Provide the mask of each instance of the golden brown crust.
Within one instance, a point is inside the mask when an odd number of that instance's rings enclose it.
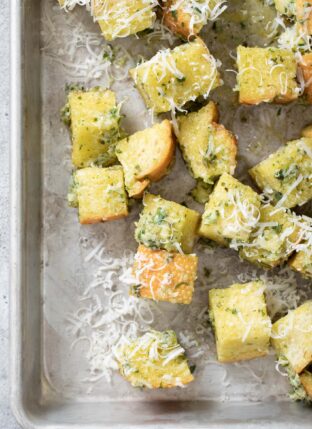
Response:
[[[300,71],[301,71],[305,84],[305,93],[307,97],[307,101],[312,104],[312,53],[307,54],[303,55],[301,61],[298,66]]]
[[[312,373],[305,371],[307,372],[303,372],[299,377],[302,384],[308,396],[312,399]]]
[[[129,197],[137,199],[140,199],[143,195],[143,194],[146,189],[150,184],[150,180],[146,179],[142,180],[140,180],[136,181],[132,188],[128,190]]]
[[[237,140],[235,136],[232,132],[225,128],[225,126],[216,122],[212,121],[212,125],[220,132],[223,132],[225,135],[225,139],[226,137],[231,143],[235,149],[236,151],[237,145]]]
[[[296,0],[296,5],[297,13],[296,17],[298,22],[299,22],[300,26],[304,32],[310,35],[312,34],[312,13],[311,9],[312,5],[312,1],[310,0]]]
[[[156,124],[152,127],[138,132],[126,139],[121,140],[116,147],[116,152],[118,159],[124,170],[126,187],[130,197],[137,198],[141,197],[145,189],[149,186],[150,182],[159,180],[167,174],[170,165],[173,159],[175,148],[175,138],[173,132],[172,125],[169,120],[165,120],[160,123]]]
[[[163,135],[162,137],[166,144],[166,150],[163,151],[160,158],[157,161],[153,167],[148,170],[143,170],[142,173],[137,175],[137,179],[140,180],[144,178],[148,178],[152,181],[157,181],[164,177],[171,162],[173,157],[175,146],[175,142],[172,129],[172,125],[169,120],[165,120],[162,122],[163,132],[162,130]]]
[[[171,253],[164,250],[154,250],[139,244],[133,267],[133,271],[136,281],[140,286],[136,294],[143,298],[153,299],[157,301],[164,301],[182,304],[191,304],[194,289],[194,285],[196,278],[198,259],[196,255],[182,255],[178,253]]]
[[[309,125],[307,126],[302,130],[301,135],[302,137],[311,138],[312,138],[312,125]]]
[[[175,3],[173,0],[168,0],[162,3],[162,21],[164,25],[172,31],[172,32],[181,36],[185,39],[189,39],[190,37],[198,34],[201,28],[198,29],[194,28],[192,32],[190,25],[190,19],[189,15],[184,13],[178,8],[174,13],[170,10],[171,6]]]
[[[91,217],[93,218],[87,217],[79,218],[80,224],[94,224],[106,221],[117,220],[127,216],[128,215],[128,211],[125,211],[124,213],[116,215],[114,215],[106,217]]]
[[[296,95],[291,96],[290,93],[289,95],[279,96],[275,97],[272,103],[281,104],[287,104],[294,100],[298,98]],[[241,104],[252,105],[256,105],[260,104],[265,101],[263,100],[259,100],[258,98],[254,98],[250,97],[250,98],[243,97],[239,94],[239,103]],[[269,96],[268,98],[268,102],[271,102]]]

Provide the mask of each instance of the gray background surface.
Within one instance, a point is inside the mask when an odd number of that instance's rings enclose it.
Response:
[[[10,78],[9,61],[9,0],[1,0],[0,3],[0,278],[1,282],[0,303],[0,428],[10,429],[19,428],[10,410],[9,403],[8,366],[8,287],[9,273],[9,82]]]

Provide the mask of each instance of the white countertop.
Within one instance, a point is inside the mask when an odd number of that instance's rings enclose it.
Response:
[[[9,248],[9,79],[10,75],[9,68],[9,0],[2,0],[0,3],[0,77],[0,140],[0,202],[0,280],[1,284],[0,303],[0,429],[14,429],[19,427],[12,415],[9,405],[8,363],[8,310]]]

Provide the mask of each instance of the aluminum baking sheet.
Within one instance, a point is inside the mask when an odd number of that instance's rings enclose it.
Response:
[[[200,259],[200,273],[193,302],[188,306],[132,300],[125,313],[123,302],[129,299],[126,268],[130,266],[136,244],[133,238],[134,223],[141,208],[139,203],[134,204],[127,219],[99,225],[79,226],[76,210],[68,208],[66,197],[71,170],[69,133],[60,121],[59,112],[65,101],[65,85],[75,83],[111,86],[122,104],[123,126],[128,133],[144,128],[158,120],[148,112],[127,74],[127,70],[142,56],[149,59],[159,48],[167,48],[178,42],[162,30],[106,45],[86,11],[78,7],[70,14],[60,10],[55,0],[12,0],[12,11],[12,300],[11,330],[12,334],[12,404],[14,412],[23,427],[69,428],[138,427],[207,427],[216,428],[269,427],[309,428],[311,421],[310,410],[287,399],[288,383],[276,370],[274,355],[244,363],[221,365],[216,361],[213,335],[207,321],[207,291],[213,287],[225,287],[237,281],[246,281],[260,276],[268,283],[269,312],[274,316],[278,310],[286,311],[311,296],[311,284],[285,268],[267,272],[240,261],[235,251],[211,247],[198,243],[194,249]],[[212,53],[222,61],[223,87],[214,91],[212,97],[219,105],[222,123],[236,134],[239,140],[239,160],[236,176],[248,184],[247,169],[266,156],[287,140],[298,137],[302,128],[311,121],[312,108],[296,103],[287,106],[263,105],[255,107],[239,106],[231,89],[235,85],[234,58],[236,46],[242,43],[263,46],[273,41],[274,21],[273,9],[257,0],[243,2],[235,0],[217,22],[206,27],[202,35]],[[195,382],[183,389],[149,391],[131,388],[116,372],[107,345],[107,335],[138,334],[152,327],[156,329],[170,328],[176,330],[192,364],[196,365]],[[187,194],[194,184],[177,151],[175,166],[170,175],[150,188],[152,192],[201,210]],[[116,58],[113,65],[99,59],[110,55],[112,49]],[[311,216],[311,206],[303,209]],[[100,348],[101,354],[91,352]]]

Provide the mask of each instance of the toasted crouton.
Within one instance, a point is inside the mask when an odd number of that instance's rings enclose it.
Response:
[[[299,69],[299,73],[301,71],[302,75],[305,85],[305,93],[307,97],[307,101],[312,104],[312,53],[310,53],[302,56],[300,61],[298,65]],[[312,136],[312,132],[311,131],[311,136],[305,135],[303,136],[306,137],[310,137]]]
[[[158,301],[164,301],[181,304],[191,304],[197,272],[198,259],[196,255],[184,255],[177,253],[170,253],[165,250],[153,250],[141,245],[140,245],[137,251],[133,268],[133,273],[136,282],[131,289],[133,294],[139,297],[152,299]]]
[[[312,33],[312,1],[310,0],[296,0],[296,19],[300,26],[303,31],[307,34],[311,35]]]
[[[291,254],[295,251],[295,246],[299,237],[299,228],[296,222],[296,216],[285,209],[277,209],[270,205],[265,205],[260,208],[260,217],[259,222],[254,229],[247,243],[242,243],[242,247],[239,253],[241,258],[266,268],[272,268],[287,260]]]
[[[312,1],[310,0],[296,0],[296,19],[301,28],[304,32],[305,33],[311,35],[312,33]]]
[[[295,18],[296,22],[299,26],[300,30],[307,34],[312,34],[312,11],[311,13],[312,1],[310,0],[274,0],[277,11],[282,15],[284,15],[292,19]]]
[[[218,115],[216,106],[212,101],[198,111],[190,113],[185,116],[180,116],[178,120],[179,132],[178,140],[182,151],[183,157],[186,162],[191,173],[195,179],[199,179],[208,184],[213,184],[216,179],[224,173],[233,174],[236,166],[237,143],[234,135],[223,126],[216,123]]]
[[[296,253],[288,262],[291,269],[300,273],[304,277],[308,279],[312,279],[312,219],[307,216],[302,216],[297,223],[297,225],[299,232],[299,238],[295,247]]]
[[[92,167],[77,170],[74,174],[74,180],[76,199],[79,212],[79,220],[81,224],[90,224],[122,218],[128,215],[127,200],[124,183],[123,172],[120,166],[106,168]]]
[[[301,134],[302,137],[311,138],[312,140],[312,125],[308,125],[310,126],[306,126],[302,131]]]
[[[156,181],[161,179],[166,173],[173,158],[175,145],[171,122],[165,119],[162,123],[156,124],[152,127],[138,132],[119,142],[116,147],[116,154],[119,161],[122,165],[124,170],[126,188],[130,197],[140,198],[143,192],[151,181]]]
[[[245,104],[258,104],[262,102],[268,102],[287,103],[297,98],[299,94],[299,89],[296,80],[296,71],[297,67],[294,52],[276,48],[267,48],[247,47],[239,46],[237,49],[237,64],[238,68],[237,83],[237,88],[239,92],[239,102]]]
[[[92,0],[92,10],[94,19],[98,22],[105,39],[109,41],[119,38],[123,38],[152,27],[156,18],[155,8],[159,3],[155,0],[134,0],[130,1],[126,0]]]
[[[111,165],[116,161],[115,150],[115,144],[120,136],[120,130],[119,126],[120,118],[119,110],[116,104],[116,98],[114,92],[100,88],[94,88],[87,91],[79,90],[71,90],[68,96],[68,102],[63,111],[64,116],[71,128],[72,140],[72,161],[75,167],[80,168],[89,166],[94,163],[105,167]]]
[[[148,107],[159,113],[181,108],[184,104],[201,96],[207,98],[213,88],[220,86],[221,82],[217,62],[210,53],[206,45],[199,37],[192,42],[178,46],[172,50],[161,50],[151,59],[130,70],[130,74]]]
[[[162,332],[152,330],[146,333],[141,337],[134,339],[136,340],[127,341],[114,350],[115,357],[118,364],[121,375],[135,387],[144,387],[150,389],[180,387],[191,382],[194,378],[191,372],[183,349],[179,344],[175,332],[170,330]]]
[[[272,201],[272,203],[278,207],[285,207],[289,208],[303,204],[312,198],[312,164],[311,160],[312,148],[312,139],[303,137],[303,138],[289,142],[280,148],[274,153],[249,170],[249,173],[256,182],[258,186]]]
[[[260,198],[256,192],[248,186],[243,184],[229,174],[224,173],[216,184],[212,193],[205,207],[199,231],[199,235],[203,236],[220,244],[226,246],[230,244],[238,243],[247,241],[260,216]]]
[[[206,25],[208,20],[215,20],[222,12],[225,9],[224,2],[215,0],[205,0],[193,2],[188,0],[162,0],[162,8],[163,22],[173,33],[177,33],[186,39],[190,36],[199,34],[204,25]]]
[[[273,324],[272,331],[272,343],[278,356],[287,360],[291,368],[295,373],[299,374],[312,363],[312,333],[311,329],[312,325],[312,301],[306,301],[305,303],[293,310]]]
[[[170,252],[175,252],[182,251],[186,253],[191,253],[193,248],[200,219],[200,215],[195,211],[185,207],[175,202],[166,200],[158,196],[150,194],[145,194],[143,201],[144,208],[136,225],[135,237],[137,241],[147,247],[154,249],[164,249]]]
[[[180,7],[181,1],[177,0],[164,0],[162,8],[162,21],[164,25],[170,29],[173,33],[178,34],[184,38],[187,39],[189,36],[198,34],[202,28],[204,24],[202,21],[192,25],[191,21],[193,14],[187,13],[183,7],[184,1]]]
[[[271,327],[271,321],[267,313],[265,297],[264,295],[265,285],[260,280],[243,284],[235,284],[225,289],[211,289],[209,292],[209,307],[210,317],[214,328],[216,340],[218,360],[221,362],[233,362],[251,359],[267,355],[269,350]]]
[[[302,276],[308,279],[312,279],[312,246],[307,244],[307,245],[306,249],[302,250],[301,250],[297,253],[290,259],[288,263],[291,268],[295,271],[299,272]]]
[[[304,371],[299,377],[302,385],[306,392],[306,393],[311,400],[312,400],[312,373],[308,371]]]

